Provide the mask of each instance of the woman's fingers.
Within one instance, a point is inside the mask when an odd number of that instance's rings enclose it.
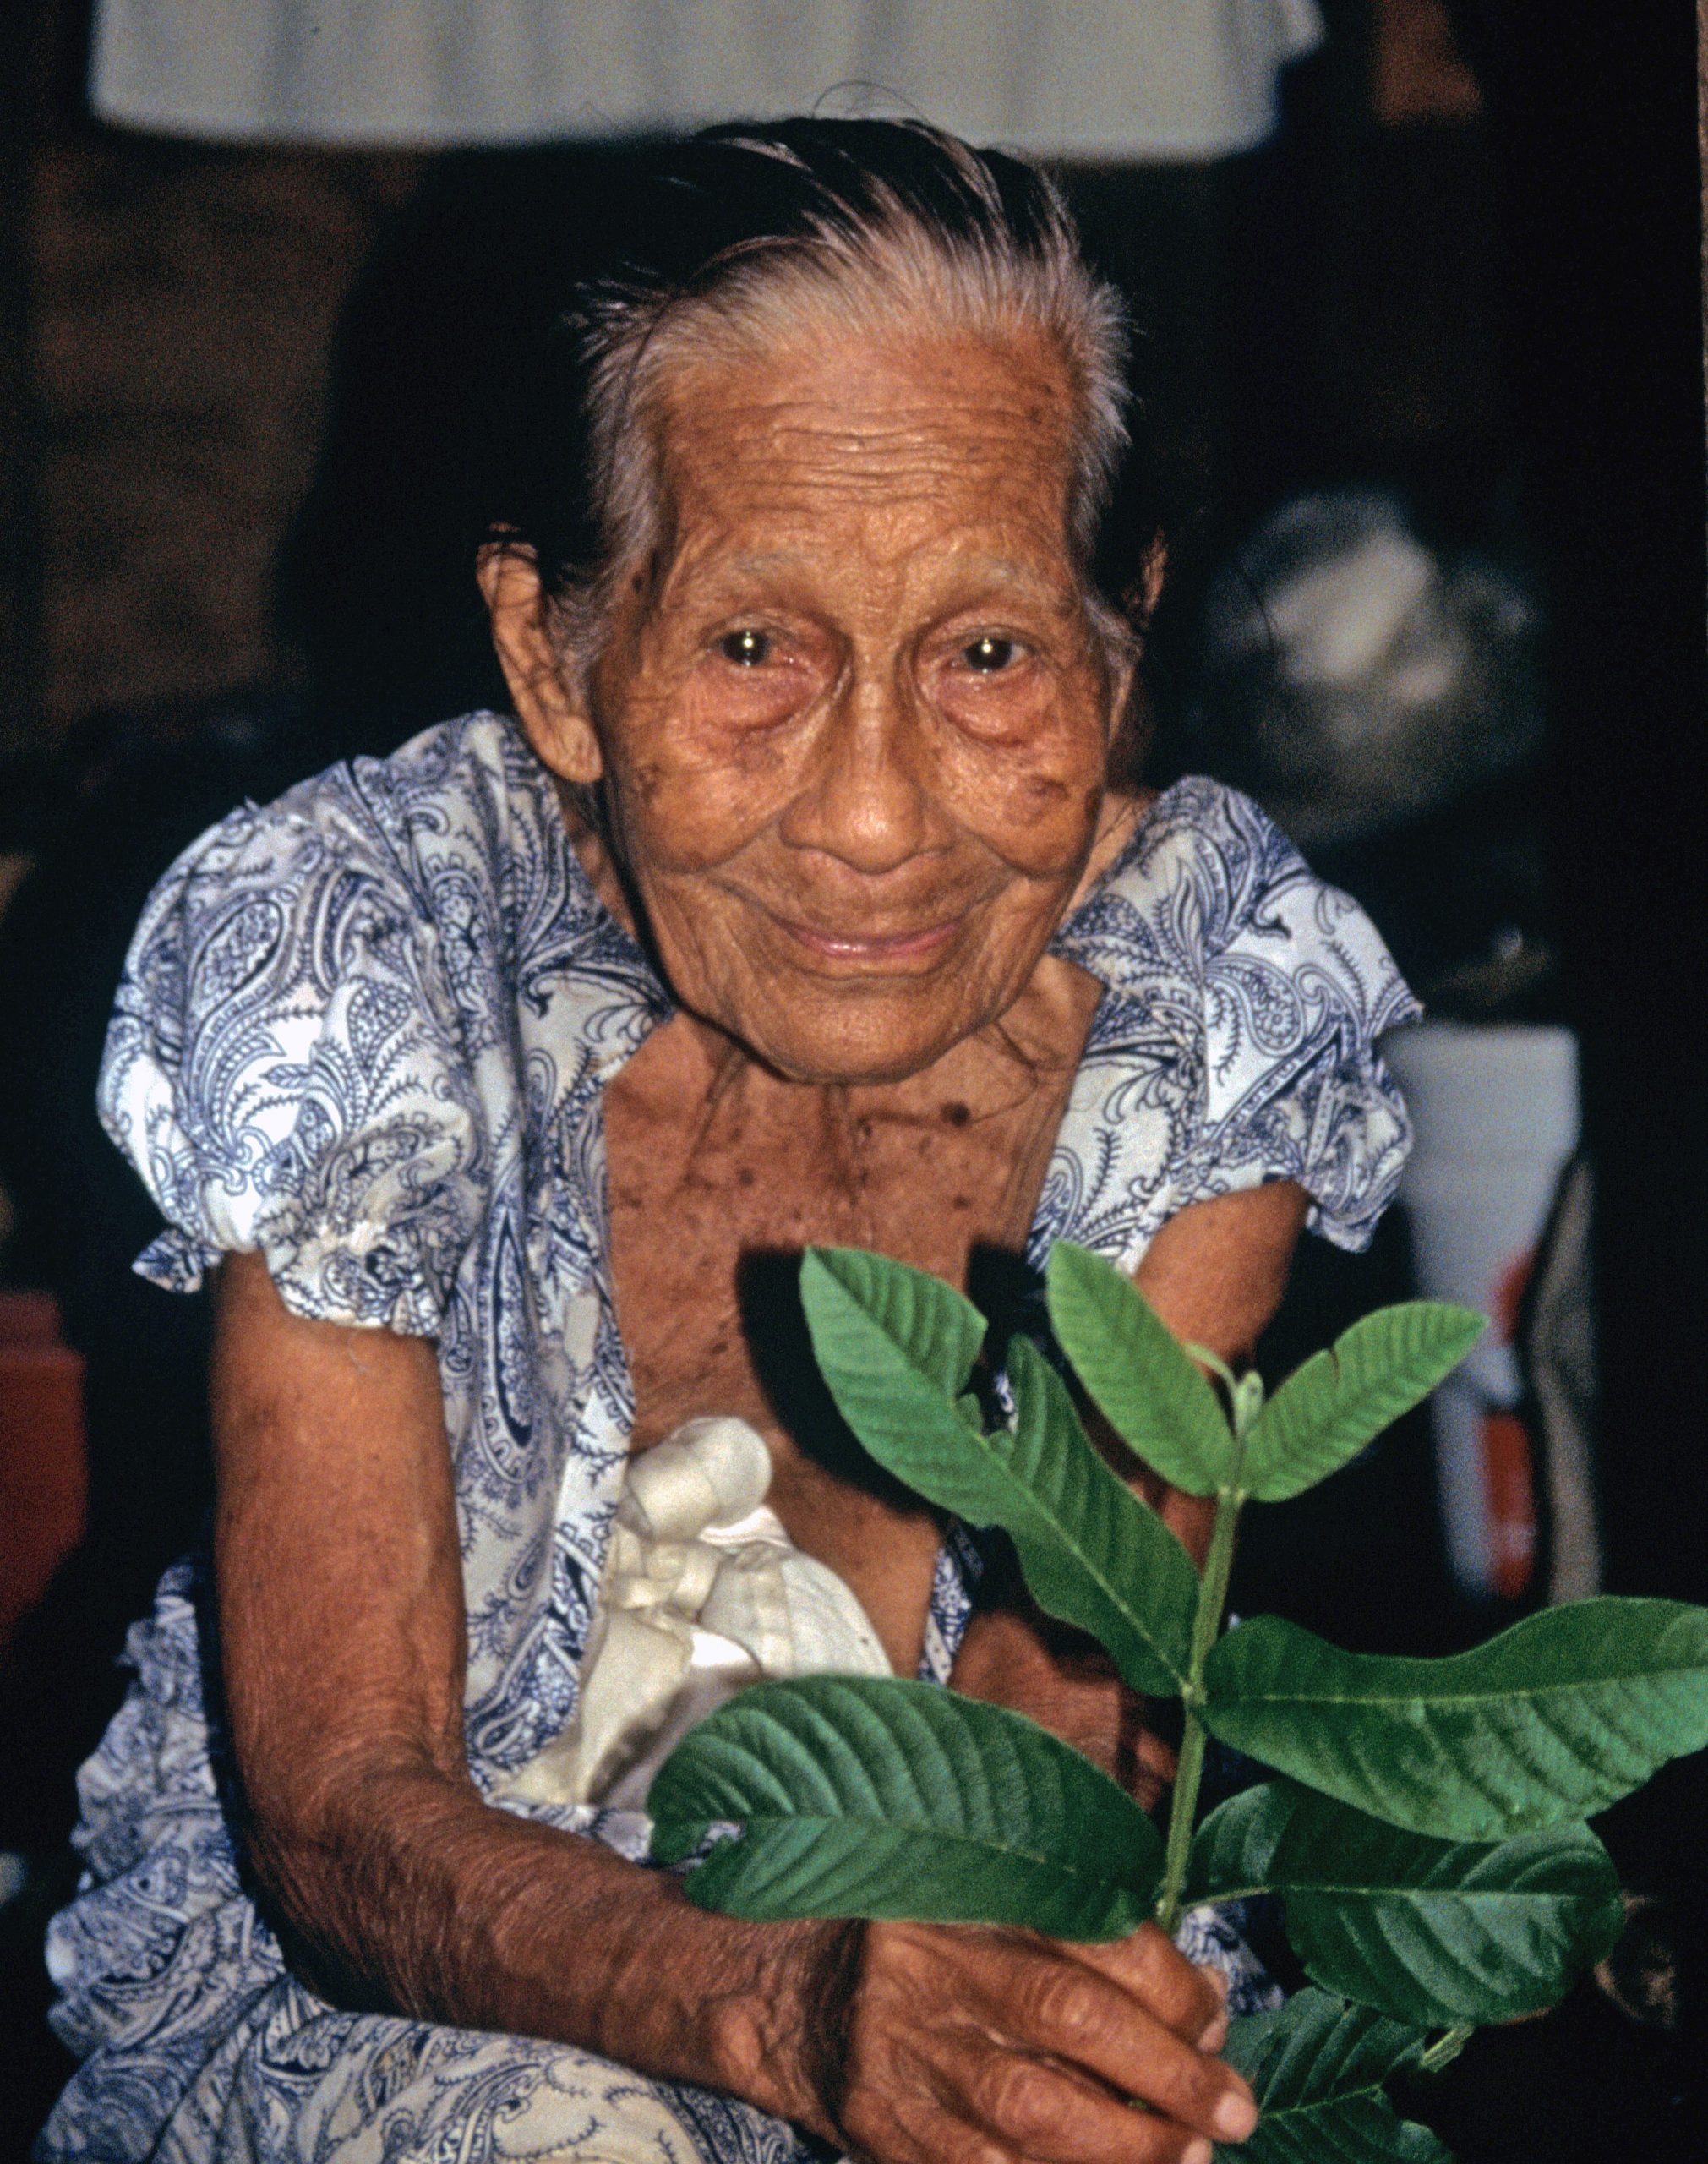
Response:
[[[1225,1981],[1218,1972],[1191,1963],[1156,1926],[1148,1923],[1125,1939],[1100,1943],[1076,1943],[1061,1949],[1078,1961],[1144,2002],[1149,2009],[1181,2040],[1205,2050],[1216,2050],[1225,2036]]]
[[[1203,1965],[1199,1972],[1207,1979],[1218,2001],[1219,2009],[1209,2025],[1197,2038],[1198,2049],[1220,2054],[1227,2042],[1230,2029],[1228,2006],[1228,1978],[1222,1970]]]
[[[1203,2132],[1162,2113],[1142,2109],[1057,2061],[1018,2053],[985,2054],[968,2058],[954,2070],[978,2131],[1028,2164],[1178,2164],[1182,2158],[1208,2164],[1211,2143]]]
[[[1053,2057],[1124,2099],[1133,2098],[1193,2132],[1220,2140],[1241,2141],[1256,2124],[1257,2112],[1249,2088],[1241,2077],[1196,2041],[1204,2034],[1214,2035],[1223,2018],[1220,1996],[1200,1971],[1187,1962],[1160,1932],[1151,1932],[1154,1946],[1127,1942],[1124,1963],[1094,1963],[1080,1958],[1091,1948],[1040,1950],[1036,1958],[1018,1961],[990,1980],[995,1990],[990,2012],[1010,2045],[990,2078],[1016,2083],[1020,2097],[1034,2101],[1038,2085],[1009,2065],[1047,2067]]]
[[[850,2150],[881,2164],[1208,2164],[1210,2142],[1241,2142],[1256,2125],[1257,2111],[1247,2085],[1200,2041],[1225,2029],[1222,1992],[1154,1930],[1121,1947],[1068,1947],[1024,1932],[873,1924],[866,1927],[862,1964],[837,2063],[843,2084],[830,2113]]]

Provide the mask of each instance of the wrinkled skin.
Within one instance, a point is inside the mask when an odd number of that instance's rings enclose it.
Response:
[[[559,650],[531,560],[521,547],[488,551],[482,573],[516,707],[539,754],[564,781],[573,839],[602,893],[652,942],[679,1005],[607,1092],[614,1276],[636,1389],[637,1449],[695,1413],[741,1412],[767,1435],[776,1505],[796,1543],[838,1569],[861,1596],[898,1670],[917,1660],[938,1533],[934,1518],[791,1423],[744,1285],[750,1261],[821,1238],[875,1246],[963,1283],[974,1249],[1022,1246],[1097,994],[1088,978],[1044,953],[1052,932],[1143,810],[1104,787],[1124,676],[1092,635],[1066,538],[1071,397],[1061,363],[1035,339],[992,345],[919,330],[851,342],[808,325],[789,351],[678,369],[658,416],[665,515],[648,561],[635,565],[591,669]],[[1226,2029],[1218,1990],[1150,1927],[1115,1948],[1063,1948],[1025,1933],[890,1925],[747,1926],[691,1909],[674,1883],[579,1840],[485,1809],[468,1780],[460,1723],[465,1627],[452,1492],[430,1347],[289,1316],[253,1258],[225,1269],[217,1391],[221,1618],[234,1729],[261,1872],[314,1965],[424,2017],[566,2038],[654,2074],[723,2085],[879,2164],[1131,2163],[1192,2156],[1251,2128],[1250,2092],[1215,2056]],[[1244,1353],[1279,1297],[1303,1199],[1283,1186],[1184,1210],[1156,1239],[1139,1278],[1173,1327],[1232,1358]],[[1149,1795],[1166,1755],[1143,1750],[1139,1712],[1087,1642],[1065,1642],[1012,1587],[969,1630],[955,1686],[1030,1710]],[[608,838],[574,817],[575,791],[601,784]],[[1190,1540],[1203,1528],[1179,1499],[1158,1498]]]
[[[1115,683],[1094,639],[1063,541],[1071,406],[1048,353],[953,342],[853,355],[839,342],[678,383],[663,422],[670,543],[600,658],[592,705],[622,851],[677,997],[783,1076],[799,1081],[887,1084],[917,1075],[990,1024],[1021,995],[1084,869],[1100,815]]]

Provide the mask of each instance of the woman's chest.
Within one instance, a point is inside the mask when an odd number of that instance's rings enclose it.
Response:
[[[857,1092],[786,1083],[734,1061],[709,1075],[705,1052],[679,1018],[658,1030],[608,1090],[604,1106],[612,1265],[622,1334],[637,1391],[635,1447],[646,1448],[682,1417],[745,1406],[707,1405],[705,1393],[716,1381],[761,1391],[775,1352],[774,1281],[812,1243],[872,1247],[964,1287],[976,1251],[1019,1252],[1025,1244],[1065,1107],[1092,999],[1057,1057],[1020,1058],[1007,1046],[968,1055],[905,1089]]]
[[[814,1243],[872,1247],[963,1286],[980,1251],[1017,1254],[1025,1246],[1096,993],[1075,971],[1072,983],[1049,1011],[1061,1026],[1056,1043],[1030,1034],[1022,1058],[1010,1041],[974,1050],[903,1090],[849,1092],[787,1084],[739,1063],[708,1073],[705,1043],[679,1018],[659,1029],[608,1090],[605,1102],[612,1266],[619,1325],[635,1390],[634,1447],[643,1450],[701,1413],[737,1413],[765,1435],[774,1462],[771,1502],[797,1544],[835,1568],[859,1594],[898,1667],[916,1659],[939,1531],[931,1516],[873,1468],[843,1425],[815,1371],[795,1287],[802,1249]]]

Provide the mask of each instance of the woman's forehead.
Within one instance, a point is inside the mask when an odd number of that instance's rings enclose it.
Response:
[[[1037,336],[1005,340],[916,332],[908,337],[849,335],[840,341],[819,338],[778,352],[681,372],[671,383],[661,431],[662,478],[676,535],[693,555],[721,533],[726,550],[750,562],[798,554],[820,533],[918,545],[936,530],[983,533],[980,550],[1017,579],[1032,576],[1039,549],[1065,548],[1074,447],[1072,390],[1061,358]]]

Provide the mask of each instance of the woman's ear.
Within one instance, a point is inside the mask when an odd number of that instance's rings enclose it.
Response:
[[[1123,611],[1142,639],[1148,630],[1161,597],[1166,574],[1168,550],[1165,538],[1159,533],[1148,545],[1137,573],[1123,589],[1121,598]]]
[[[1139,604],[1141,622],[1148,626],[1160,602],[1166,575],[1168,549],[1165,538],[1159,533],[1147,549],[1136,586]]]
[[[494,641],[516,712],[534,750],[548,768],[566,780],[587,787],[598,782],[603,775],[603,756],[584,696],[566,685],[550,639],[544,594],[533,550],[519,542],[493,541],[480,548],[476,572],[489,615]]]
[[[1119,725],[1135,697],[1143,697],[1135,686],[1138,661],[1153,615],[1160,600],[1165,577],[1167,551],[1165,540],[1159,534],[1147,548],[1138,573],[1121,593],[1122,609],[1133,633],[1132,639],[1114,664],[1110,710]]]

